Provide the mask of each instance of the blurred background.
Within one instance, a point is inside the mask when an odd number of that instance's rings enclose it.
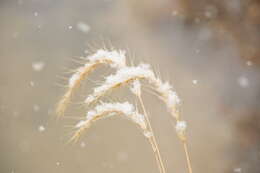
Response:
[[[68,71],[79,66],[77,62],[78,58],[105,46],[111,48],[127,50],[128,59],[136,64],[143,61],[150,63],[163,79],[171,81],[182,100],[181,114],[188,123],[189,146],[194,173],[220,173],[259,173],[260,151],[260,48],[260,2],[255,0],[107,0],[0,0],[0,91],[0,138],[0,173],[65,173],[74,172],[81,173],[91,172],[122,173],[145,172],[154,173],[158,172],[152,150],[148,142],[134,125],[126,120],[116,117],[98,122],[75,144],[66,144],[72,133],[71,125],[75,124],[78,120],[67,118],[56,121],[54,107],[66,89],[61,86],[67,85]],[[164,105],[153,96],[145,94],[145,101],[159,144],[167,172],[187,172],[184,154]],[[103,76],[113,71],[108,68],[99,68],[84,84],[65,116],[76,117],[83,117],[87,109],[79,105],[87,94],[92,92],[91,88],[101,81]],[[117,94],[113,93],[104,99],[121,101],[134,100],[127,88],[122,87]]]

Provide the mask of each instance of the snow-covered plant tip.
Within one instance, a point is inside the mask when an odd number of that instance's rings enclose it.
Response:
[[[101,65],[107,65],[116,70],[115,73],[105,77],[104,82],[94,88],[93,93],[87,96],[84,101],[84,104],[89,106],[97,104],[93,109],[88,111],[84,119],[78,122],[75,126],[76,131],[71,140],[76,140],[81,136],[82,132],[91,127],[95,121],[116,115],[124,117],[131,121],[139,127],[144,135],[145,138],[150,142],[157,162],[158,168],[160,173],[167,173],[159,149],[148,115],[146,111],[142,97],[142,81],[145,80],[154,91],[160,100],[164,102],[171,116],[176,123],[175,128],[176,133],[183,145],[185,153],[189,173],[192,173],[192,169],[187,147],[187,143],[186,132],[187,124],[180,116],[179,107],[181,102],[177,94],[173,89],[169,82],[164,82],[154,73],[149,64],[142,63],[136,66],[130,66],[126,64],[126,52],[121,50],[118,51],[114,50],[110,51],[101,49],[96,51],[93,55],[88,56],[85,60],[84,65],[76,69],[73,75],[69,79],[68,84],[68,88],[66,92],[59,102],[56,111],[59,117],[63,116],[68,106],[75,91],[79,88],[81,84],[88,76],[91,72]],[[133,105],[127,102],[119,103],[105,103],[101,101],[102,97],[108,94],[110,91],[115,90],[122,86],[129,86],[131,91],[137,98],[142,109],[142,113],[139,113]]]

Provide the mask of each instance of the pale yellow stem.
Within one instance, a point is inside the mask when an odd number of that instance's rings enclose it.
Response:
[[[189,171],[189,173],[190,173],[194,172],[192,170],[191,163],[188,150],[187,143],[186,141],[183,141],[183,145],[186,157],[188,169]]]
[[[143,101],[140,94],[139,96],[138,94],[138,98],[142,107],[146,121],[147,121],[148,127],[152,134],[152,135],[149,139],[150,143],[156,148],[153,149],[156,157],[157,162],[160,172],[161,173],[166,173],[165,169],[161,156],[158,146],[156,139],[155,140],[153,129],[152,129],[150,121],[144,105]]]

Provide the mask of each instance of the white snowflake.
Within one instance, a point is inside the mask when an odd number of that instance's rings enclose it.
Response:
[[[35,71],[39,71],[43,70],[44,66],[45,68],[45,63],[42,61],[36,61],[38,62],[33,62],[32,65],[33,70]]]
[[[198,82],[198,80],[192,80],[192,82],[195,86]]]
[[[40,110],[40,106],[36,104],[33,105],[33,109],[36,113],[37,112]]]
[[[46,130],[44,126],[42,125],[41,124],[38,128],[39,133],[40,132],[44,132]]]
[[[249,82],[248,78],[244,76],[240,76],[237,80],[240,87],[244,88],[248,88],[249,86]]]
[[[83,22],[78,22],[77,25],[77,29],[84,33],[88,33],[90,30],[90,26]]]

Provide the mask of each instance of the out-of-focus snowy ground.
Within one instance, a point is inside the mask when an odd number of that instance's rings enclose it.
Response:
[[[65,85],[67,81],[60,77],[68,77],[67,71],[79,65],[72,60],[85,55],[86,50],[90,52],[105,46],[126,49],[130,60],[136,63],[143,61],[148,62],[159,72],[163,79],[172,82],[183,101],[182,115],[188,122],[189,144],[194,173],[198,172],[203,173],[236,172],[258,173],[260,154],[259,145],[259,110],[260,76],[259,65],[241,53],[241,48],[234,37],[228,32],[221,36],[216,32],[216,28],[208,23],[211,19],[223,13],[216,13],[216,9],[212,7],[200,12],[210,19],[204,20],[198,18],[193,22],[189,22],[186,16],[178,11],[180,5],[178,1],[152,1],[88,0],[79,0],[75,1],[67,0],[1,0],[0,5],[0,110],[1,117],[0,126],[1,143],[0,148],[0,172],[11,173],[27,173],[31,172],[44,173],[94,172],[119,173],[145,172],[158,173],[156,163],[148,143],[134,126],[126,121],[116,118],[99,122],[75,145],[65,145],[73,131],[65,125],[74,125],[76,121],[72,119],[56,120],[54,113],[54,107],[65,90],[59,85]],[[187,172],[184,155],[164,106],[154,97],[147,94],[145,98],[147,109],[152,117],[152,121],[165,163],[168,172]],[[92,80],[103,80],[97,75],[109,73],[109,69],[101,69],[86,82],[66,115],[78,117],[84,116],[86,110],[78,105],[95,84]],[[117,99],[123,101],[129,100],[124,93],[129,91],[121,89]]]

